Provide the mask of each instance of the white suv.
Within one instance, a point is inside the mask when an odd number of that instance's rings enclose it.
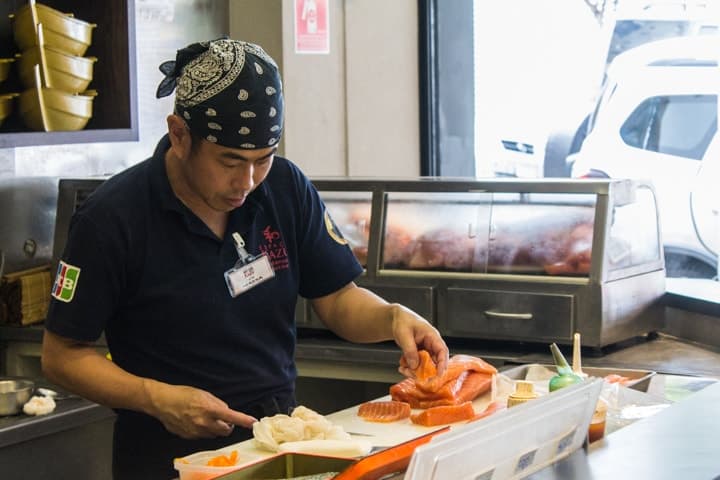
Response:
[[[720,38],[716,34],[662,40],[645,44],[618,55],[608,68],[601,95],[589,122],[589,131],[579,151],[567,158],[573,177],[643,178],[653,181],[657,195],[668,276],[711,278],[718,275],[718,251],[720,247],[720,230],[718,226],[720,203],[717,185],[720,148],[717,131],[718,93],[720,89],[720,70],[717,65],[720,54]]]

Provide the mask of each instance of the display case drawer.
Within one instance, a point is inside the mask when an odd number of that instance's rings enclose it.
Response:
[[[477,337],[499,339],[527,339],[535,341],[545,340],[570,339],[573,331],[574,307],[574,296],[570,294],[556,294],[502,290],[480,289],[449,287],[446,292],[445,300],[441,306],[443,314],[439,314],[441,330],[445,335],[463,337]]]

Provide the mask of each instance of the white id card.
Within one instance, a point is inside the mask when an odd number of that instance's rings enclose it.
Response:
[[[225,272],[224,276],[231,296],[236,297],[244,292],[269,279],[274,277],[274,271],[266,254],[262,254],[242,265],[236,266]]]

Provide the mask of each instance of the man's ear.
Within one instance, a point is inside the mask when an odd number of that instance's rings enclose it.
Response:
[[[183,159],[190,151],[192,144],[192,138],[189,130],[183,119],[179,116],[171,113],[167,118],[167,122],[169,139],[171,144],[170,148],[174,154]]]

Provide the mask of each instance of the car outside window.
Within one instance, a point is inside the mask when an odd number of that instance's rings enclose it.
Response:
[[[674,95],[652,97],[642,102],[621,126],[621,137],[626,144],[636,148],[698,160],[702,159],[717,128],[717,95]]]

